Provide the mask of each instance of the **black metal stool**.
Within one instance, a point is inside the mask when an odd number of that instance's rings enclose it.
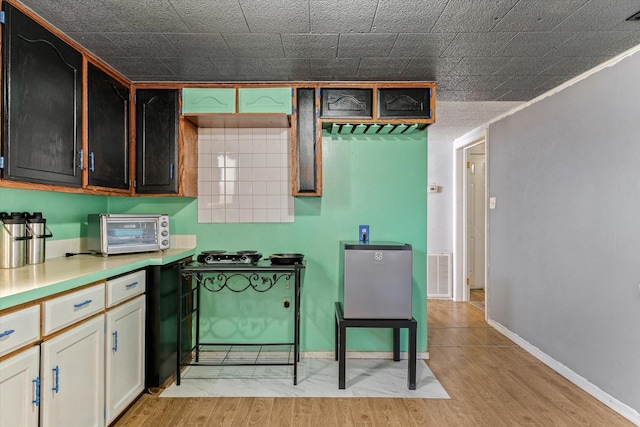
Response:
[[[346,332],[348,327],[375,328],[393,328],[393,347],[394,361],[400,361],[400,328],[407,328],[409,332],[408,367],[408,389],[412,390],[416,390],[416,352],[417,330],[417,323],[414,318],[408,319],[345,319],[342,306],[340,302],[335,302],[335,360],[339,360],[339,389],[345,389],[346,351]]]

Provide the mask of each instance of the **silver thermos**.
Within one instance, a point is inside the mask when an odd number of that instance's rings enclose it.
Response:
[[[26,264],[37,264],[45,261],[45,239],[53,236],[46,226],[46,219],[42,217],[42,212],[34,212],[32,215],[26,212],[22,215],[25,217],[27,233],[31,236],[26,242]]]
[[[0,222],[2,226],[0,229],[0,268],[15,268],[24,266],[26,257],[25,242],[31,238],[26,231],[26,223],[22,213],[16,212],[9,214],[0,211]]]

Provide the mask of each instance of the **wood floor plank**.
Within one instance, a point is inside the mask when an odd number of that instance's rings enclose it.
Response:
[[[295,399],[291,398],[276,398],[269,418],[268,426],[275,427],[293,427],[293,414]]]
[[[244,424],[249,427],[255,426],[262,427],[268,425],[270,417],[274,402],[274,398],[255,398],[250,407],[247,422]]]
[[[240,398],[218,398],[219,400],[215,408],[212,412],[207,420],[207,425],[214,427],[218,427],[233,426],[232,421],[241,400]]]

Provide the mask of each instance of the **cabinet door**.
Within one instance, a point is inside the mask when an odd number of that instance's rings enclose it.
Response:
[[[318,153],[316,117],[316,97],[314,88],[297,88],[297,129],[296,148],[295,153],[296,157],[295,162],[296,170],[294,178],[295,180],[294,195],[320,195],[320,190],[321,186],[319,180],[321,174],[319,169],[320,165],[318,161]]]
[[[292,114],[292,88],[240,88],[238,92],[239,113],[277,113]]]
[[[431,88],[387,88],[378,90],[378,110],[379,118],[431,118],[432,112],[430,106],[431,92]]]
[[[41,426],[87,427],[104,425],[104,316],[100,315],[75,327],[64,333],[41,344],[41,367],[42,371],[41,392]]]
[[[39,346],[35,346],[7,359],[0,363],[0,426],[15,426],[34,427],[38,426],[40,380],[39,375]]]
[[[108,424],[112,421],[135,399],[144,388],[144,380],[145,366],[144,361],[145,339],[145,296],[140,296],[107,312],[106,317],[106,377],[106,423]]]
[[[3,39],[4,91],[3,101],[4,105],[3,151],[6,162],[2,178],[13,180],[81,187],[81,119],[82,55],[6,2],[3,2],[6,20]]]
[[[88,185],[122,189],[129,188],[129,89],[125,86],[101,70],[89,63],[88,70],[88,172]]]
[[[321,89],[321,118],[372,118],[372,89],[330,88]]]
[[[137,90],[136,95],[136,115],[137,119],[136,128],[136,146],[137,166],[136,177],[137,192],[142,194],[146,193],[173,194],[178,193],[178,133],[178,90],[152,89],[148,90]]]
[[[206,113],[235,113],[236,107],[236,89],[232,88],[185,88],[182,93],[183,97],[183,101],[182,106],[183,110],[183,114]]]

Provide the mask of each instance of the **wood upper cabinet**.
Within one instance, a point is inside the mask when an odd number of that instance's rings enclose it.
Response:
[[[288,87],[282,88],[242,88],[238,89],[238,113],[244,113],[283,114],[292,114],[292,89]]]
[[[432,92],[431,88],[380,88],[378,91],[378,117],[382,119],[385,118],[421,118],[428,119],[432,117],[431,100],[431,96]]]
[[[178,89],[142,89],[136,91],[136,192],[142,194],[178,194]]]
[[[366,88],[323,88],[320,95],[321,99],[321,118],[353,118],[372,119],[372,102],[373,90]]]
[[[318,130],[316,110],[316,88],[297,88],[296,93],[297,106],[296,137],[293,150],[292,169],[293,184],[292,192],[293,196],[320,196],[322,192],[321,177],[321,144],[318,138]]]
[[[183,99],[182,102],[182,114],[215,113],[235,113],[236,109],[236,89],[232,88],[185,88],[182,92]]]
[[[3,105],[4,117],[3,135],[4,179],[78,187],[82,185],[81,163],[82,107],[82,55],[77,51],[7,2],[3,2],[5,17],[3,44]]]
[[[88,99],[88,185],[129,190],[129,88],[93,65],[89,63],[87,77]]]

